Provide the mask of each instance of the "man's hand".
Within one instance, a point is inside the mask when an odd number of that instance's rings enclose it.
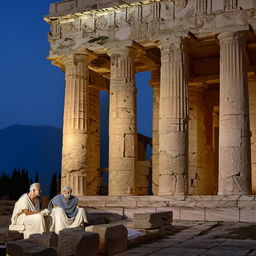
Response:
[[[45,209],[40,212],[40,213],[42,216],[46,216],[50,214],[50,211],[47,209]]]

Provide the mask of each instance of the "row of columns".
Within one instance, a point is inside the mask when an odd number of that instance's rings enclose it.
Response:
[[[152,186],[154,194],[165,195],[185,195],[187,191],[188,155],[188,80],[189,76],[188,67],[188,52],[185,42],[182,38],[171,38],[160,43],[161,53],[161,67],[160,74],[156,71],[152,73],[152,85],[154,92],[153,133],[153,152],[152,156],[153,168]],[[219,125],[220,129],[219,144],[219,183],[218,194],[251,194],[250,136],[249,121],[245,39],[242,32],[227,32],[219,35],[220,51],[220,116]],[[126,46],[108,50],[111,61],[110,86],[109,135],[109,195],[129,195],[135,193],[136,153],[136,91],[134,75],[134,51]],[[94,194],[95,188],[90,189],[90,181],[95,177],[89,172],[88,163],[91,154],[89,148],[90,132],[88,128],[89,112],[89,96],[88,69],[89,57],[85,55],[76,55],[64,58],[66,77],[66,84],[63,137],[62,174],[62,185],[71,185],[76,195]],[[160,75],[160,84],[158,79]]]

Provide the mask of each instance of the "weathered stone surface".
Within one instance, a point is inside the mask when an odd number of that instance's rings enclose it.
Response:
[[[107,81],[104,89],[110,92],[109,130],[110,144],[109,164],[110,194],[144,194],[147,190],[145,175],[137,179],[138,155],[136,136],[136,90],[134,82],[134,72],[151,71],[154,89],[153,132],[153,176],[153,193],[158,194],[158,185],[160,195],[186,194],[188,188],[190,194],[250,194],[250,165],[256,173],[255,164],[255,95],[250,96],[250,129],[249,122],[247,82],[247,73],[255,81],[253,53],[255,44],[250,32],[256,30],[255,0],[214,0],[149,1],[132,4],[136,0],[127,0],[124,4],[117,1],[103,0],[96,1],[70,0],[51,5],[49,17],[44,18],[52,26],[48,37],[51,45],[49,60],[66,71],[66,93],[63,136],[62,183],[73,186],[75,194],[94,194],[97,187],[96,171],[99,160],[99,110],[98,91],[91,78],[96,75],[110,80],[110,89]],[[188,103],[188,84],[197,95],[190,94]],[[252,165],[250,161],[250,131],[251,129]],[[230,200],[225,206],[236,206]],[[218,171],[218,156],[219,158],[219,181],[217,181]],[[95,59],[89,65],[88,57]],[[161,68],[161,80],[157,75]],[[187,58],[187,47],[191,58]],[[197,205],[204,207],[205,201]],[[219,44],[215,40],[218,34]],[[242,34],[247,34],[244,40]],[[188,137],[190,143],[188,152]],[[156,206],[166,206],[162,203]],[[251,38],[245,43],[246,38]]]
[[[161,76],[159,118],[160,118],[159,125],[159,195],[172,195],[185,194],[187,166],[186,161],[186,156],[188,143],[187,138],[188,133],[187,124],[187,100],[188,94],[187,90],[186,65],[186,52],[181,38],[174,38],[174,40],[163,42],[161,46]],[[174,81],[177,83],[169,83],[169,81]]]
[[[220,43],[220,115],[219,162],[219,189],[218,194],[222,195],[229,194],[251,194],[251,174],[250,151],[250,141],[249,120],[248,89],[246,69],[246,48],[244,35],[241,33],[235,32],[226,32],[228,33],[223,33],[218,36]]]
[[[206,208],[205,211],[205,220],[208,221],[229,221],[238,222],[239,220],[239,209],[237,208],[215,208],[217,209],[211,208]]]
[[[241,208],[240,211],[240,220],[238,221],[245,222],[250,222],[255,223],[256,221],[256,212],[255,208],[251,209],[247,209]]]
[[[0,241],[3,242],[7,243],[7,242],[23,239],[23,234],[17,231],[9,230],[7,229],[9,228],[1,228],[0,231]]]
[[[157,207],[157,212],[161,212],[170,211],[172,212],[173,218],[175,220],[180,220],[181,214],[181,208],[179,207]]]
[[[57,248],[58,246],[58,235],[54,232],[45,232],[42,234],[36,234],[30,235],[29,240],[35,244],[39,246],[50,247]]]
[[[172,212],[159,212],[155,213],[135,213],[133,217],[133,222],[134,228],[143,228],[148,229],[159,228],[163,226],[168,225],[172,223]]]
[[[59,234],[58,247],[58,252],[63,256],[68,256],[72,255],[81,256],[96,256],[97,254],[99,243],[99,235],[96,233],[83,231],[81,228],[68,228],[70,229],[65,229],[61,230]]]
[[[223,201],[209,200],[205,200],[201,201],[196,201],[196,207],[203,208],[201,207],[210,208],[225,208],[234,207],[238,207],[238,201],[233,200],[235,201],[228,200],[224,201],[223,199]]]
[[[152,191],[154,195],[158,195],[159,179],[159,109],[160,89],[160,70],[156,70],[151,72],[151,79],[150,83],[153,89],[153,107],[152,128],[152,147],[153,145],[152,152]]]
[[[69,55],[64,58],[65,74],[66,85],[65,92],[64,117],[63,120],[63,137],[62,160],[62,177],[61,184],[62,188],[67,185],[71,186],[75,195],[83,195],[87,194],[86,187],[87,180],[86,179],[86,175],[88,171],[86,161],[88,154],[87,145],[88,135],[89,103],[88,96],[89,98],[88,79],[88,65],[89,59],[84,55]]]
[[[182,207],[180,208],[181,214],[180,212],[181,216],[180,218],[183,220],[189,220],[204,221],[205,219],[205,209],[203,208],[192,208]]]
[[[122,225],[112,224],[108,224],[104,225],[99,225],[89,226],[85,228],[85,231],[95,232],[99,234],[100,240],[99,249],[98,253],[109,256],[126,250],[127,249],[127,245],[128,233],[127,228]]]
[[[143,207],[139,208],[124,208],[124,216],[130,219],[133,219],[134,214],[139,213],[149,213],[156,212],[156,207]]]
[[[11,215],[3,215],[5,216],[0,216],[0,227],[8,227],[11,223]]]
[[[135,98],[136,92],[134,78],[134,54],[132,50],[125,47],[121,47],[119,48],[111,49],[108,53],[111,58],[110,85],[110,99],[109,132],[109,195],[120,195],[135,194],[135,189],[134,178],[136,146],[136,102]],[[120,125],[122,125],[122,129],[120,129]]]
[[[57,253],[55,249],[51,248],[44,247],[42,246],[38,246],[31,242],[30,239],[26,239],[24,240],[20,240],[7,243],[7,252],[8,256],[23,256],[21,255],[28,256],[57,256]]]

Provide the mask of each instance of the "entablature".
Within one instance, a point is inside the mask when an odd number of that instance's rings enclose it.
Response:
[[[191,35],[199,39],[213,36],[224,31],[256,30],[256,0],[250,0],[226,1],[201,0],[159,1],[159,0],[139,2],[119,1],[98,1],[91,3],[87,1],[75,0],[77,1],[66,1],[53,4],[50,10],[50,15],[44,18],[51,26],[49,37],[51,47],[49,56],[64,55],[70,52],[82,49],[90,49],[91,51],[104,52],[109,48],[121,45],[129,45],[129,43],[135,41],[147,48],[150,45],[154,47],[159,40],[166,39],[171,34],[177,34],[188,37]]]

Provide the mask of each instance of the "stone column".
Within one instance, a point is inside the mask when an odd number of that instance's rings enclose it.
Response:
[[[225,10],[228,10],[237,9],[237,5],[238,1],[236,0],[225,0],[224,2],[224,6]]]
[[[220,45],[220,97],[219,148],[219,185],[218,194],[221,195],[235,194],[239,195],[251,193],[251,173],[250,150],[250,141],[248,95],[248,86],[246,66],[246,51],[245,38],[241,32],[226,32],[220,34],[218,37]]]
[[[151,72],[151,79],[150,83],[153,89],[153,110],[152,131],[152,181],[152,191],[154,195],[158,195],[159,179],[159,108],[160,88],[160,73],[159,69]]]
[[[187,59],[187,52],[183,40],[180,38],[173,38],[171,41],[167,40],[161,43],[161,69],[160,92],[160,103],[159,114],[160,118],[159,129],[159,195],[182,195],[186,194],[187,181],[188,155],[188,82]]]
[[[66,82],[65,95],[63,129],[62,165],[62,178],[61,187],[68,185],[73,188],[73,194],[78,195],[86,195],[87,156],[88,120],[88,71],[87,67],[88,63],[87,55],[73,55],[64,57],[63,59],[65,66],[65,78]]]
[[[207,9],[207,0],[196,0],[196,14],[198,15],[202,15],[206,13]]]
[[[109,195],[127,195],[134,194],[134,177],[136,161],[136,92],[134,74],[134,66],[133,51],[126,47],[121,47],[119,48],[111,49],[107,52],[111,58],[111,68],[110,91],[110,101],[109,124]]]

